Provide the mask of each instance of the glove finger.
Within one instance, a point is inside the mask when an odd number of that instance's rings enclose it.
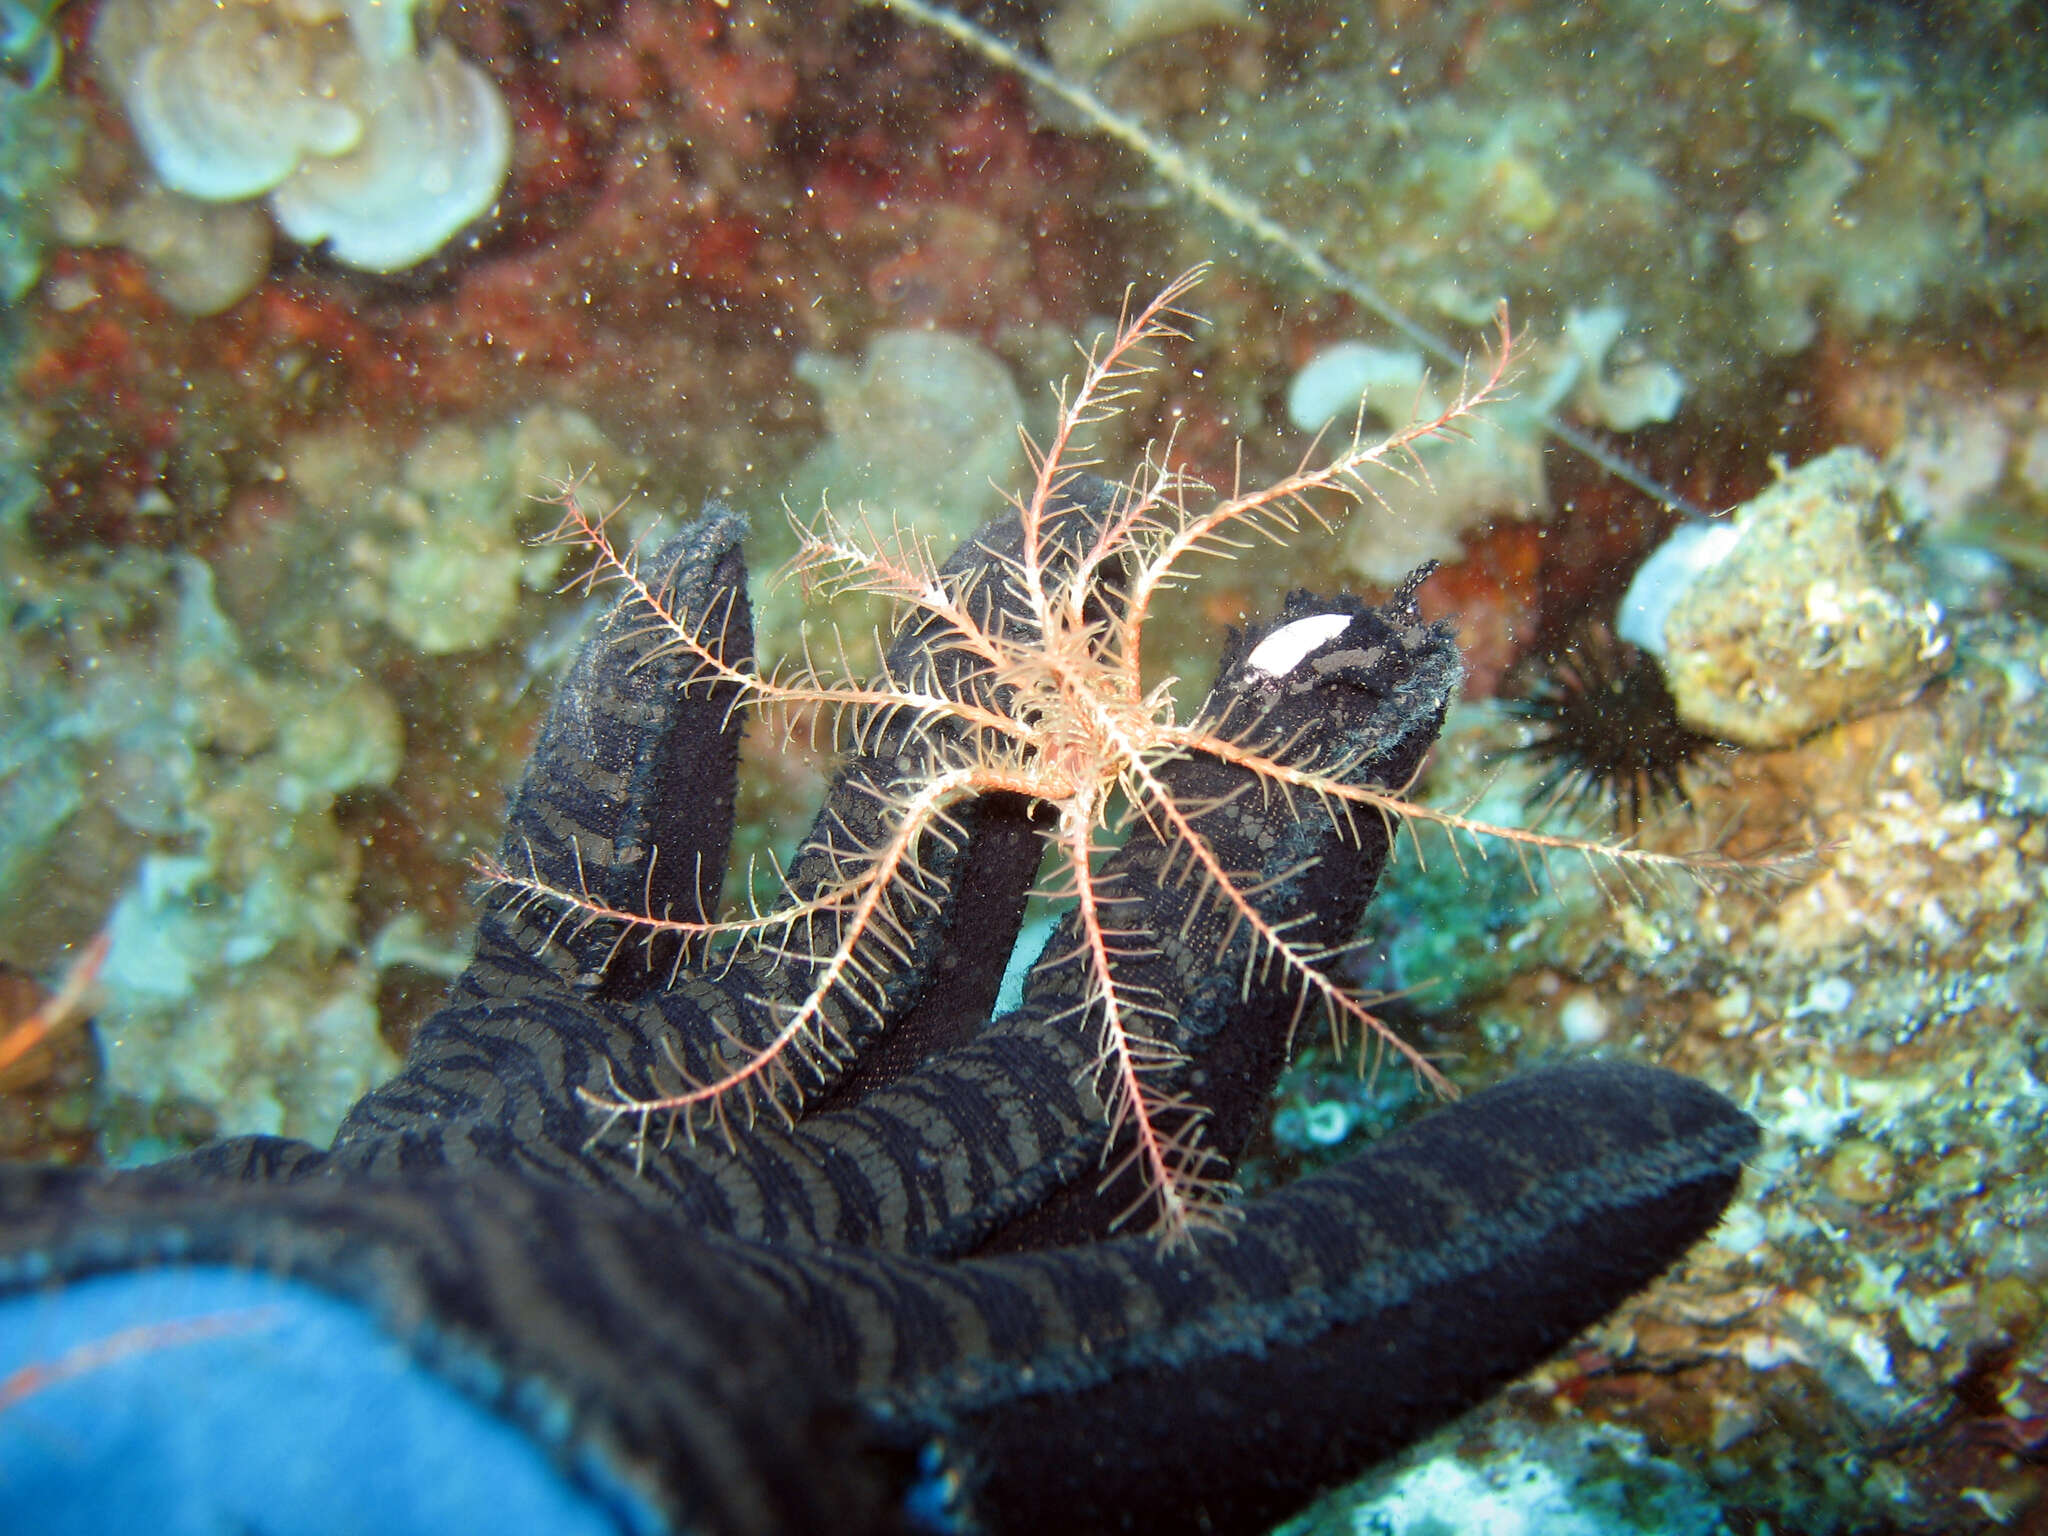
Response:
[[[1260,1117],[1299,1022],[1327,1005],[1307,967],[1326,963],[1354,930],[1389,852],[1389,824],[1263,777],[1243,765],[1197,751],[1140,769],[1134,820],[1123,848],[1088,878],[1090,891],[1049,942],[1027,985],[1025,1008],[1048,1028],[1080,1032],[1098,1051],[1093,1087],[1119,1130],[1104,1179],[1088,1169],[992,1240],[1000,1248],[1071,1244],[1142,1213],[1172,1229],[1181,1193],[1199,1206],[1228,1172]],[[1231,641],[1193,736],[1348,784],[1399,789],[1419,768],[1461,679],[1461,663],[1448,626],[1424,624],[1413,603],[1414,580],[1382,607],[1294,593],[1279,618]]]
[[[497,880],[479,922],[477,954],[444,1003],[418,1030],[401,1072],[353,1105],[335,1140],[335,1166],[416,1170],[481,1162],[579,1184],[622,1182],[616,1171],[587,1166],[581,1152],[594,1123],[575,1091],[599,1092],[658,1029],[634,1003],[645,991],[667,984],[682,958],[674,941],[648,940],[646,929],[565,909],[560,892],[579,893],[589,908],[699,919],[715,906],[731,839],[739,734],[731,680],[705,681],[706,661],[674,643],[675,619],[709,641],[717,658],[734,669],[749,665],[753,648],[739,516],[714,503],[637,567],[642,582],[607,611],[564,678],[514,800]]]
[[[500,862],[509,879],[497,883],[479,928],[479,963],[529,972],[533,955],[552,973],[577,987],[626,997],[664,979],[677,960],[674,943],[589,915],[604,910],[701,920],[715,909],[731,846],[740,727],[732,709],[738,690],[673,639],[678,624],[701,638],[722,662],[737,669],[751,665],[753,640],[741,544],[745,520],[715,502],[638,566],[639,581],[606,612],[561,684],[513,802]],[[585,903],[571,911],[556,897],[523,899],[540,890],[580,894]]]
[[[1545,1358],[1663,1271],[1714,1225],[1734,1191],[1757,1130],[1732,1104],[1699,1084],[1655,1069],[1593,1062],[1525,1077],[1434,1113],[1354,1159],[1252,1204],[1242,1228],[1171,1255],[1142,1239],[916,1271],[862,1288],[849,1280],[812,1291],[830,1299],[809,1321],[821,1338],[852,1339],[858,1357],[843,1364],[883,1421],[941,1437],[961,1495],[960,1529],[1262,1532],[1332,1486],[1419,1440]]]

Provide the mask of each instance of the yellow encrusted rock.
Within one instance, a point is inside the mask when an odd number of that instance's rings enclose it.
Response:
[[[1720,559],[1696,575],[1671,607],[1663,627],[1666,677],[1683,720],[1700,732],[1754,749],[1791,746],[1827,726],[1903,701],[1950,665],[1954,653],[1943,612],[1900,545],[1908,529],[1880,466],[1860,449],[1837,449],[1799,468],[1734,513],[1735,538]]]

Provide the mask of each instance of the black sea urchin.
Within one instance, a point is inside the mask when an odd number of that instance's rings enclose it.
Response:
[[[1539,728],[1525,749],[1543,762],[1543,777],[1530,799],[1552,801],[1573,812],[1596,800],[1609,806],[1621,827],[1632,828],[1660,801],[1686,801],[1683,769],[1716,742],[1684,726],[1656,659],[1632,643],[1619,639],[1604,622],[1582,621],[1548,654],[1546,666],[1507,707]]]

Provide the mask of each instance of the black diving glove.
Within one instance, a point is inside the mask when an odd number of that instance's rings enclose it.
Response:
[[[355,1107],[330,1150],[249,1137],[129,1174],[0,1169],[0,1505],[45,1530],[448,1531],[1258,1530],[1489,1395],[1657,1275],[1718,1219],[1755,1137],[1748,1119],[1707,1088],[1656,1070],[1598,1063],[1534,1074],[1437,1112],[1352,1160],[1162,1242],[1141,1228],[1167,1219],[1156,1163],[1200,1196],[1225,1176],[1259,1115],[1298,1018],[1301,987],[1190,870],[1182,829],[1141,813],[1102,870],[1117,998],[1141,1000],[1152,1060],[1143,1115],[1122,1112],[1077,915],[1046,946],[1017,1008],[988,1019],[1051,825],[1024,795],[977,794],[936,822],[820,1010],[819,1031],[749,1089],[677,1108],[694,1091],[763,1058],[859,914],[823,899],[882,844],[904,795],[988,746],[909,704],[869,712],[789,884],[817,915],[734,952],[687,928],[716,900],[730,841],[738,733],[732,677],[752,651],[735,517],[714,509],[671,540],[599,626],[559,694],[521,787],[473,961],[394,1079]],[[1202,717],[1278,759],[1313,761],[1357,784],[1402,785],[1433,741],[1459,673],[1450,633],[1422,622],[1406,589],[1382,608],[1295,596],[1279,619],[1232,643]],[[1263,792],[1243,768],[1197,753],[1154,765],[1215,859],[1302,954],[1324,954],[1355,926],[1388,849],[1381,819]],[[1013,682],[911,625],[893,641],[882,675],[893,691],[1011,705]],[[944,574],[984,626],[1026,626],[1014,515],[965,543]],[[1109,488],[1076,479],[1047,536],[1052,559],[1079,559],[1114,504]],[[649,605],[693,620],[721,667],[665,640]],[[1282,631],[1319,638],[1282,666],[1260,666],[1261,643]]]

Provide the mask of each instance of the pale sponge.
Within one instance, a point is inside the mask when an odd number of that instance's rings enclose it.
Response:
[[[419,263],[492,206],[509,169],[512,135],[509,113],[491,78],[442,41],[421,55],[412,38],[412,0],[107,0],[94,34],[100,70],[123,103],[152,169],[169,189],[206,201],[227,202],[267,195],[273,215],[284,232],[308,244],[325,241],[337,261],[371,271],[397,271]]]

